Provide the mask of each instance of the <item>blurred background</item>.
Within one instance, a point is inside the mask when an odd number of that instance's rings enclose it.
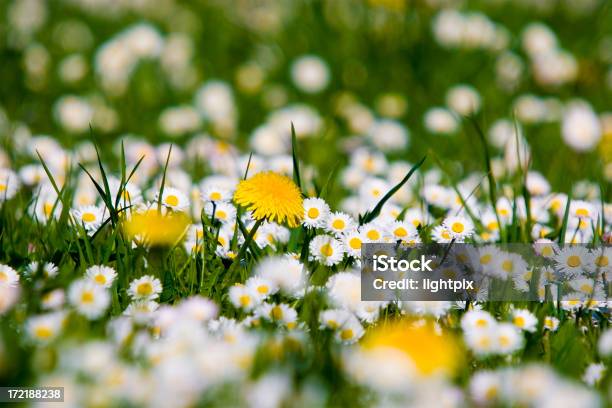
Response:
[[[443,162],[449,175],[458,181],[472,171],[483,171],[482,148],[470,115],[486,134],[498,178],[513,172],[517,145],[531,152],[531,167],[544,175],[555,190],[567,192],[582,181],[599,184],[612,180],[612,11],[610,2],[599,0],[494,0],[490,1],[410,0],[183,1],[167,0],[4,0],[0,4],[0,129],[5,145],[25,143],[31,135],[50,134],[68,148],[92,140],[109,156],[115,140],[130,133],[155,144],[170,141],[183,146],[194,134],[203,133],[263,156],[289,152],[289,122],[294,122],[299,137],[302,160],[324,176],[339,162],[345,163],[354,146],[369,142],[390,158],[414,162],[430,152],[427,168]]]

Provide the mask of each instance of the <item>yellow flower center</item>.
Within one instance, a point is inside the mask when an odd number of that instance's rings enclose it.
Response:
[[[510,212],[506,209],[500,209],[499,212],[500,215],[507,216],[509,213]]]
[[[549,257],[553,255],[553,251],[552,247],[548,246],[545,246],[542,250],[541,252],[543,256],[548,257]]]
[[[502,346],[506,347],[510,345],[510,340],[508,336],[500,336],[499,338],[499,342]]]
[[[308,217],[312,219],[316,219],[319,215],[320,214],[318,209],[313,207],[314,208],[310,208],[307,213]]]
[[[494,386],[492,386],[487,389],[485,393],[485,399],[488,400],[492,400],[497,397],[498,393],[498,388]]]
[[[361,248],[362,244],[362,242],[359,238],[355,237],[349,240],[349,245],[351,248],[356,250]]]
[[[339,327],[338,323],[335,320],[331,319],[327,321],[328,328],[335,329]]]
[[[106,277],[102,274],[97,274],[94,279],[96,283],[103,285],[104,285],[107,281]]]
[[[487,224],[487,227],[488,229],[493,231],[498,229],[498,223],[496,222],[491,222]]]
[[[463,224],[458,222],[454,222],[456,223],[453,223],[451,229],[452,227],[453,232],[457,233],[461,233],[463,232],[465,228]]]
[[[329,257],[333,255],[333,250],[332,246],[329,243],[323,244],[320,249],[320,253],[324,256]]]
[[[420,220],[416,219],[412,221],[412,225],[413,224],[415,228],[418,228],[421,224]]]
[[[447,230],[443,230],[441,234],[442,238],[447,239],[451,239],[451,235],[450,234]]]
[[[595,265],[599,267],[605,267],[609,265],[609,260],[607,256],[602,256],[604,255],[596,257],[595,261]]]
[[[589,215],[589,213],[587,209],[583,208],[580,208],[576,210],[576,216],[583,217],[588,217]]]
[[[481,328],[489,326],[488,325],[488,323],[486,319],[478,319],[475,324],[477,327],[481,327]]]
[[[580,290],[585,293],[589,293],[588,294],[592,293],[593,289],[592,285],[586,284],[584,284],[580,286]]]
[[[337,219],[333,221],[332,226],[335,229],[340,230],[344,229],[345,225],[345,222],[341,219]]]
[[[46,216],[50,216],[53,209],[53,204],[49,203],[44,203],[43,207],[43,211]]]
[[[0,282],[7,282],[8,280],[8,274],[4,272],[0,271]]]
[[[53,336],[53,331],[47,326],[39,326],[35,328],[34,333],[35,337],[36,337],[40,339],[48,339]]]
[[[179,203],[178,197],[175,195],[168,195],[165,200],[165,203],[171,206],[177,206]]]
[[[491,341],[489,337],[483,336],[478,341],[479,346],[482,348],[489,348],[491,344]]]
[[[269,290],[268,286],[266,285],[259,285],[257,288],[258,293],[263,294],[267,294]]]
[[[225,211],[221,210],[220,210],[216,212],[216,214],[217,218],[225,220],[227,217],[227,213]]]
[[[216,201],[221,200],[222,196],[221,195],[219,192],[212,192],[210,195],[210,199],[214,201]]]
[[[342,340],[349,340],[353,338],[354,336],[353,330],[351,329],[345,329],[341,331],[340,336]]]
[[[82,220],[85,222],[92,222],[96,220],[96,218],[95,214],[90,212],[87,212],[82,215]]]
[[[138,295],[143,296],[147,296],[153,293],[153,287],[151,283],[149,282],[143,282],[138,285],[136,291]]]
[[[278,320],[282,319],[283,315],[283,312],[281,307],[277,305],[272,308],[270,313],[271,317],[275,320]]]
[[[374,230],[370,230],[367,233],[367,237],[371,240],[375,240],[373,241],[380,239],[380,234],[378,231]]]
[[[249,306],[251,302],[251,298],[247,295],[243,295],[239,297],[239,301],[240,305],[244,307]]]
[[[2,192],[7,190],[7,186],[4,184],[0,184],[0,192]]]
[[[401,227],[398,228],[394,230],[394,235],[400,237],[405,237],[407,234],[407,232],[405,228]]]
[[[92,292],[90,291],[84,291],[81,296],[81,299],[82,303],[87,303],[85,304],[92,303],[94,300],[94,296]]]
[[[511,272],[513,268],[513,262],[510,260],[504,260],[502,264],[502,269],[507,272]]]
[[[572,255],[567,258],[567,265],[573,268],[580,266],[581,262],[580,257],[576,255]]]
[[[525,319],[521,316],[516,316],[515,318],[514,316],[513,323],[518,327],[524,327],[525,323]]]

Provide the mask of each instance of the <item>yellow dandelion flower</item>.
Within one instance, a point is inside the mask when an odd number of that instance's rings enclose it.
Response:
[[[191,222],[188,216],[183,213],[178,212],[174,212],[163,214],[156,209],[149,209],[142,212],[138,212],[134,214],[128,219],[123,222],[123,230],[129,238],[138,241],[154,246],[171,246],[177,243],[184,235]]]
[[[301,222],[304,212],[302,196],[299,189],[291,179],[285,176],[269,171],[265,172],[261,172],[246,180],[241,181],[238,185],[234,197],[234,201],[238,204],[252,211],[253,218],[258,221],[266,219],[281,224],[286,224],[290,227],[297,227]]]
[[[362,347],[366,350],[375,350],[381,348],[390,348],[404,353],[414,364],[419,373],[424,376],[437,375],[441,374],[451,376],[460,368],[462,361],[461,351],[453,336],[447,333],[437,333],[431,324],[418,325],[406,320],[401,320],[377,328],[368,334],[362,342]]]

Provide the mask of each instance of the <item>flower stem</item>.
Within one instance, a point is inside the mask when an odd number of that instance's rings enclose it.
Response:
[[[257,220],[253,227],[251,229],[248,235],[245,236],[245,241],[238,254],[234,260],[234,264],[235,263],[239,262],[246,253],[246,251],[250,246],[257,231],[261,224],[263,223],[264,219],[259,219],[261,220]]]

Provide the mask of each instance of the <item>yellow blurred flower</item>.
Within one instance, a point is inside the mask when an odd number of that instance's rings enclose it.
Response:
[[[169,212],[163,213],[154,208],[140,212],[136,212],[123,222],[123,230],[129,238],[152,246],[171,246],[175,244],[182,238],[191,222],[188,216],[181,212]]]
[[[238,185],[234,197],[234,201],[238,204],[252,211],[254,219],[259,221],[264,219],[281,224],[285,223],[290,227],[297,227],[300,223],[304,213],[302,196],[296,184],[288,177],[269,171],[267,172],[261,172],[246,180],[241,181]]]
[[[407,320],[401,320],[377,327],[365,337],[361,344],[364,351],[374,351],[390,349],[404,353],[414,364],[418,372],[424,376],[428,376],[441,374],[449,376],[454,375],[461,366],[463,361],[461,350],[453,335],[444,332],[438,333],[430,323],[419,325]]]

